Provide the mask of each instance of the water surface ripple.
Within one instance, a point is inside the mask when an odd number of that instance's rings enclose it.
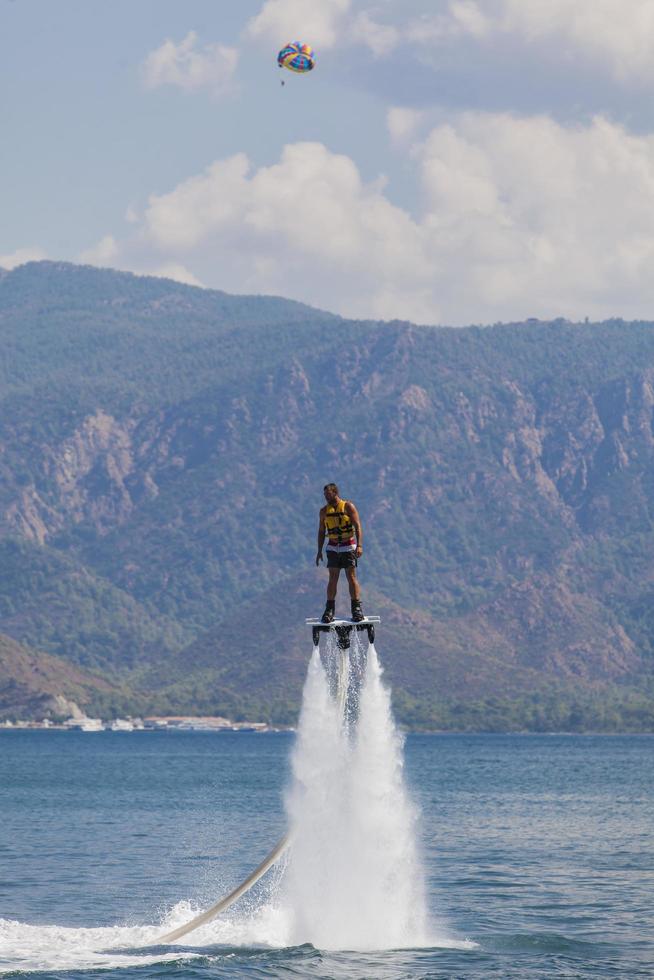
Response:
[[[365,953],[280,946],[281,925],[276,916],[274,875],[220,919],[171,947],[152,945],[163,929],[177,925],[238,883],[284,833],[283,795],[289,779],[290,735],[171,733],[77,733],[2,730],[0,740],[0,975],[58,980],[153,978],[386,978],[467,978],[630,978],[653,978],[652,899],[654,892],[654,738],[647,736],[509,736],[453,735],[410,736],[405,745],[407,783],[421,812],[420,839],[433,935],[453,937],[451,944]]]

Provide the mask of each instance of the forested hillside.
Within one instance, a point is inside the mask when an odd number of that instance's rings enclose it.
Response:
[[[322,484],[334,479],[361,510],[366,536],[361,572],[365,607],[385,620],[378,641],[403,721],[423,727],[653,728],[654,651],[654,324],[641,323],[570,324],[562,321],[454,329],[348,321],[276,298],[229,296],[165,281],[55,263],[30,263],[0,278],[0,632],[96,672],[134,695],[134,705],[257,713],[286,722],[294,717],[309,646],[302,619],[320,611],[324,578],[312,567]]]

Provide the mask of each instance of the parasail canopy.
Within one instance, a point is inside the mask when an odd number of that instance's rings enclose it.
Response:
[[[315,65],[315,54],[313,49],[310,45],[302,43],[298,41],[293,41],[285,45],[279,53],[277,59],[279,67],[284,68],[297,73],[305,73],[312,70]]]

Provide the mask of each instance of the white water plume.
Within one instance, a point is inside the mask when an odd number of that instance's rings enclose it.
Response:
[[[316,649],[313,654],[308,672],[292,765],[294,779],[287,801],[293,843],[283,887],[283,903],[289,910],[292,943],[310,942],[318,948],[373,950],[426,945],[427,922],[422,871],[416,847],[416,813],[404,785],[402,741],[392,719],[389,691],[383,685],[376,650],[370,646],[358,700],[358,720],[352,730],[344,723],[343,700],[330,696],[330,682]]]

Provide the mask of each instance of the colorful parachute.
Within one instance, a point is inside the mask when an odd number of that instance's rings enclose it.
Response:
[[[297,73],[305,73],[314,69],[315,59],[315,55],[311,46],[297,41],[287,43],[279,53],[277,60],[280,68],[284,68]]]

